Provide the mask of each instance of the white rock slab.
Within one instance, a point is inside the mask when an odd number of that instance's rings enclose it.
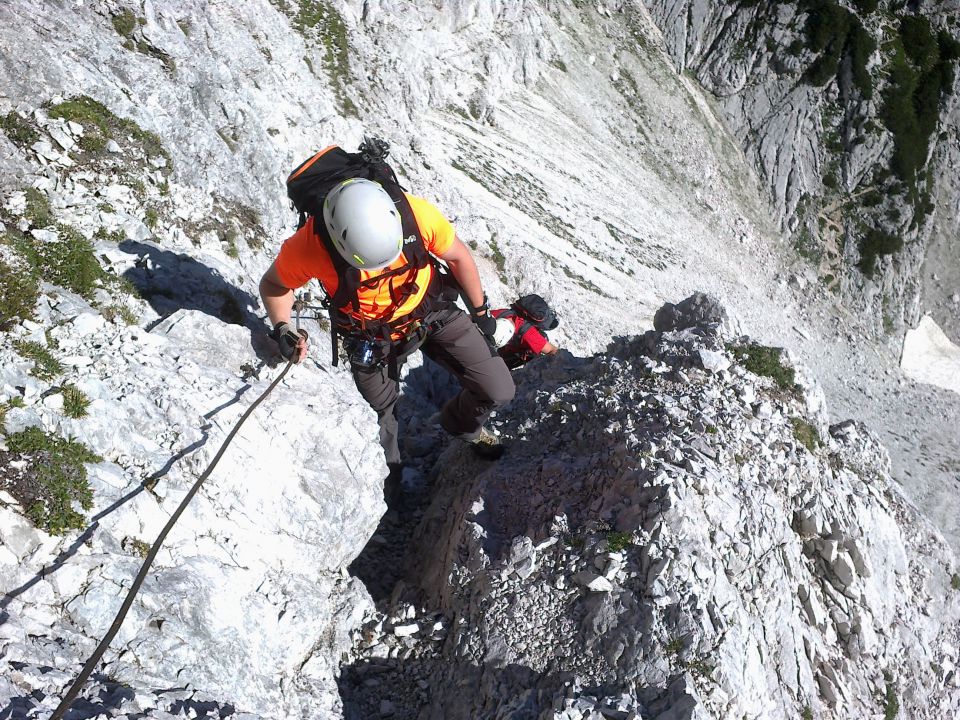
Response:
[[[906,332],[900,366],[905,374],[919,382],[930,384],[960,393],[960,348],[949,339],[930,316],[924,316],[916,329]]]

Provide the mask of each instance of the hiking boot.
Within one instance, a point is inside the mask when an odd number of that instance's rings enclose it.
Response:
[[[480,433],[476,439],[469,441],[472,449],[479,457],[490,460],[495,460],[501,457],[505,448],[500,442],[499,438],[485,427],[481,427]]]

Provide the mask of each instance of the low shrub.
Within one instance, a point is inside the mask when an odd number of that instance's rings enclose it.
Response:
[[[125,9],[120,12],[111,18],[113,26],[117,33],[125,38],[130,39],[133,35],[138,23],[135,13],[128,9]]]
[[[33,427],[6,437],[7,451],[0,451],[0,485],[15,498],[36,526],[52,534],[62,534],[71,529],[82,529],[86,521],[83,514],[73,509],[73,504],[78,503],[85,511],[92,507],[93,494],[88,484],[85,463],[101,462],[101,458],[79,443],[42,432],[39,428]]]
[[[80,389],[73,385],[68,384],[61,387],[61,391],[63,398],[63,413],[69,417],[77,419],[87,416],[90,403],[89,399]]]

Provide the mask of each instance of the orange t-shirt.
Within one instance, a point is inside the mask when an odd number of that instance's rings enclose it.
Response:
[[[313,278],[317,278],[332,298],[339,285],[339,278],[329,255],[314,230],[314,219],[311,215],[303,227],[284,242],[274,265],[280,279],[285,286],[292,289],[301,287]],[[358,291],[359,313],[350,306],[341,309],[357,319],[368,320],[390,320],[403,317],[413,311],[422,301],[435,271],[431,264],[416,272],[417,291],[397,308],[392,306],[391,287],[396,291],[407,282],[410,273],[402,273],[387,278],[369,288],[361,286]],[[426,200],[406,193],[409,203],[427,251],[438,257],[448,251],[456,238],[454,228],[436,207]],[[361,282],[403,266],[407,262],[402,252],[398,259],[385,268],[374,271],[360,271]]]

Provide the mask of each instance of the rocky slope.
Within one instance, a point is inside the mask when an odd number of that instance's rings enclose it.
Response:
[[[359,633],[358,655],[341,680],[348,718],[372,717],[388,708],[395,718],[535,718],[848,717],[891,716],[895,703],[905,718],[945,718],[960,710],[960,683],[955,672],[959,593],[949,588],[955,560],[947,545],[911,510],[890,480],[887,455],[866,428],[850,421],[827,427],[822,398],[806,379],[793,386],[776,359],[765,368],[776,380],[746,371],[765,351],[718,329],[716,306],[696,319],[684,308],[665,331],[617,340],[601,355],[540,361],[518,374],[520,395],[496,426],[515,441],[501,462],[489,465],[452,446],[436,461],[427,508],[413,537],[403,591]]]

